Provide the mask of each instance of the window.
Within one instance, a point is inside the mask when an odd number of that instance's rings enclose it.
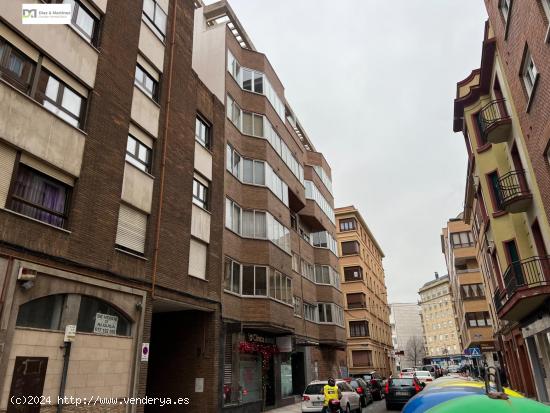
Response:
[[[290,245],[290,231],[270,214],[264,211],[246,210],[242,210],[240,206],[230,199],[226,198],[226,215],[225,226],[235,232],[244,237],[263,239],[267,239],[289,254],[291,254]]]
[[[491,196],[493,201],[493,205],[495,212],[503,210],[501,193],[500,189],[499,178],[498,174],[496,171],[487,175],[489,185],[491,192]]]
[[[366,308],[366,295],[363,293],[349,293],[351,294],[346,294],[347,308],[350,309]]]
[[[332,183],[331,179],[322,167],[318,165],[313,165],[314,170],[321,179],[323,183],[332,195]]]
[[[234,261],[229,258],[226,258],[224,268],[224,289],[240,295],[241,287],[241,266],[238,262]]]
[[[351,352],[352,354],[352,362],[353,366],[371,366],[372,364],[372,351],[370,350],[355,350]]]
[[[200,117],[196,117],[195,137],[196,141],[200,143],[204,147],[210,149],[211,147],[211,126],[205,121]]]
[[[306,261],[302,259],[301,264],[301,275],[305,277],[313,282],[315,282],[314,270],[314,266]]]
[[[368,337],[369,335],[369,326],[368,321],[350,321],[349,324],[350,333],[350,337]]]
[[[480,327],[491,326],[491,320],[489,312],[473,312],[471,313],[466,313],[465,316],[468,327]]]
[[[342,255],[350,255],[359,254],[359,243],[356,241],[343,241],[345,242],[341,242],[341,247]]]
[[[338,272],[331,267],[327,265],[315,265],[315,283],[320,284],[325,284],[332,285],[339,289],[340,286],[340,281]]]
[[[150,148],[145,145],[137,139],[131,135],[128,135],[128,138],[126,152],[126,161],[127,161],[139,169],[148,173],[150,173],[151,169],[151,154],[152,152]]]
[[[0,39],[0,77],[24,93],[30,92],[31,82],[35,68],[35,63],[18,50],[1,38]]]
[[[264,119],[263,115],[242,111],[242,132],[245,134],[257,137],[264,137],[263,126]]]
[[[279,300],[292,305],[292,296],[291,279],[282,274],[278,271],[271,271],[269,279],[269,296],[277,300]]]
[[[65,228],[67,225],[69,197],[70,197],[71,187],[20,162],[17,168],[15,180],[11,194],[9,209],[27,216],[58,227]]]
[[[192,238],[190,241],[188,272],[189,275],[202,279],[206,279],[206,274],[208,245],[204,243]]]
[[[508,23],[511,7],[512,0],[499,0],[499,8],[503,17],[505,22]]]
[[[158,93],[158,81],[142,67],[140,65],[136,65],[135,78],[135,85],[139,87],[144,93],[156,102],[160,101],[159,100]]]
[[[292,256],[292,270],[293,270],[298,273],[300,273],[300,256],[295,253],[293,253]]]
[[[525,88],[530,101],[530,99],[536,86],[536,82],[538,77],[538,72],[529,49],[528,50],[527,45],[524,53],[524,57],[523,66],[521,72],[522,77]]]
[[[75,28],[79,34],[80,34],[89,42],[94,45],[97,45],[97,40],[98,38],[97,33],[99,25],[99,21],[96,16],[92,13],[77,0],[64,0],[61,2],[71,4],[72,10],[71,26]]]
[[[474,299],[484,298],[485,296],[484,284],[467,284],[465,285],[461,285],[461,296],[463,300]]]
[[[361,267],[357,266],[353,267],[344,267],[344,275],[345,281],[355,281],[362,280],[363,278],[363,272]]]
[[[23,304],[19,307],[19,311],[17,317],[16,326],[21,327],[26,327],[53,330],[59,330],[63,308],[65,301],[66,295],[62,294],[52,295],[44,297],[38,298]]]
[[[193,181],[193,189],[192,202],[196,205],[206,210],[209,210],[209,182],[195,174]]]
[[[267,267],[260,266],[256,266],[244,265],[242,268],[242,295],[259,296],[267,296]]]
[[[300,297],[296,296],[293,297],[294,315],[301,316],[302,312],[302,301]]]
[[[81,127],[85,103],[85,99],[64,83],[54,76],[45,70],[42,70],[39,77],[37,93],[37,100],[47,109],[59,117],[76,127]]]
[[[326,248],[333,252],[335,256],[338,255],[337,249],[337,245],[336,241],[331,234],[326,231],[311,233],[311,240],[314,247],[321,248]]]
[[[89,296],[81,296],[80,305],[78,316],[77,329],[78,332],[93,333],[107,335],[129,336],[131,324],[129,320],[122,313],[106,302]]]
[[[320,303],[317,305],[318,313],[318,323],[329,323],[344,326],[343,322],[344,322],[343,312],[342,308],[332,303]]]
[[[473,241],[472,237],[471,232],[468,231],[466,232],[451,233],[451,240],[453,247],[457,248],[474,246],[473,245]]]
[[[355,230],[356,228],[356,220],[353,218],[345,218],[347,219],[343,219],[339,220],[340,231],[348,231]]]
[[[318,318],[317,317],[317,307],[314,305],[304,302],[303,309],[304,318],[309,321],[316,322],[317,322]]]
[[[143,5],[143,15],[146,17],[147,21],[151,23],[153,31],[164,41],[166,30],[167,15],[158,4],[155,0],[144,0]]]
[[[316,186],[312,181],[306,180],[305,183],[305,195],[306,199],[310,199],[315,201],[315,202],[325,214],[333,224],[335,221],[334,212],[332,207]]]
[[[124,204],[120,204],[118,224],[116,238],[116,244],[118,248],[142,255],[144,255],[147,224],[147,214],[137,210]]]
[[[241,72],[242,78],[242,89],[258,93],[263,94],[263,74],[260,72],[245,68],[242,68]]]
[[[550,0],[541,0],[542,5],[544,12],[544,13],[548,27],[546,36],[545,40],[547,43],[550,42]]]

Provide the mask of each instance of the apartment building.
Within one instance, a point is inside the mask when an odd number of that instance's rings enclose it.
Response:
[[[493,335],[493,317],[487,300],[485,282],[478,264],[474,240],[471,231],[471,226],[463,221],[463,216],[461,212],[458,217],[449,220],[446,227],[442,229],[441,239],[442,253],[444,254],[449,275],[451,292],[454,298],[453,303],[457,320],[460,347],[461,352],[466,352],[470,349],[478,348],[481,359],[473,358],[473,366],[486,363],[490,366],[501,366],[496,350]]]
[[[193,66],[200,78],[227,107],[223,129],[225,153],[224,195],[225,227],[222,235],[224,268],[222,307],[223,331],[223,411],[257,411],[293,403],[309,381],[347,374],[345,349],[346,337],[335,234],[335,222],[330,168],[324,156],[316,150],[286,99],[284,87],[266,56],[257,50],[228,3],[222,1],[196,9],[194,20]]]
[[[471,223],[479,261],[491,292],[492,304],[497,320],[496,337],[505,362],[510,384],[521,391],[542,401],[549,401],[550,383],[547,373],[550,366],[550,311],[547,303],[550,292],[548,251],[550,243],[550,227],[548,223],[550,186],[548,158],[550,83],[543,72],[550,66],[549,21],[550,10],[548,0],[519,2],[501,1],[486,1],[489,18],[486,24],[480,67],[457,84],[457,92],[454,104],[454,132],[463,132],[469,159],[466,185],[464,218],[467,223]]]
[[[436,364],[456,364],[462,360],[462,354],[453,302],[453,297],[450,282],[449,275],[441,276],[441,278],[436,271],[434,279],[424,284],[418,291],[420,298],[419,304],[421,308],[424,338],[425,338],[426,357]]]
[[[191,66],[194,3],[163,0],[74,0],[71,25],[22,25],[22,4],[59,3],[54,1],[21,1],[0,1],[0,338],[0,411],[36,411],[34,406],[14,406],[12,396],[34,394],[48,396],[52,402],[40,408],[44,413],[56,410],[58,394],[76,397],[190,397],[190,408],[217,411],[219,402],[208,389],[218,389],[221,322],[221,292],[223,219],[224,111],[223,103],[200,82]],[[99,406],[64,407],[84,411],[101,410]],[[126,411],[125,405],[109,406],[110,411]],[[144,410],[153,411],[162,407],[148,405]],[[176,412],[176,405],[162,409]]]
[[[336,208],[337,231],[336,236],[339,245],[341,284],[345,299],[345,322],[347,333],[347,354],[348,366],[350,373],[363,373],[374,370],[378,371],[383,377],[390,377],[392,368],[392,352],[391,329],[389,321],[389,307],[387,301],[387,292],[382,261],[384,253],[358,210],[353,206]]]
[[[404,368],[411,368],[415,367],[415,357],[417,362],[425,356],[425,352],[423,344],[423,337],[422,322],[420,313],[421,311],[420,306],[416,303],[390,303],[390,322],[392,337],[392,342],[395,354],[395,361],[396,371],[400,371]],[[422,343],[421,347],[417,346],[418,342]]]

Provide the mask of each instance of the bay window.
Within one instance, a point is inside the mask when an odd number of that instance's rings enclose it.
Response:
[[[303,307],[303,313],[304,319],[312,322],[316,322],[318,321],[318,317],[317,308],[315,305],[304,302]]]
[[[242,295],[259,296],[267,296],[267,267],[263,266],[243,265],[242,268]]]
[[[343,309],[337,305],[333,303],[317,303],[318,315],[318,322],[321,323],[335,324],[344,327],[344,320]]]

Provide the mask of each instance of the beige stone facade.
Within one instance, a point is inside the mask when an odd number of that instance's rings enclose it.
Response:
[[[340,272],[342,281],[341,285],[345,298],[345,322],[347,334],[347,349],[348,365],[350,373],[361,373],[374,370],[387,377],[391,374],[391,351],[393,350],[384,272],[382,261],[384,254],[358,210],[352,206],[335,209],[337,224],[337,238],[339,250]]]
[[[494,345],[492,319],[486,297],[486,286],[477,261],[475,247],[470,225],[463,222],[462,216],[449,220],[441,235],[442,251],[445,256],[449,275],[452,294],[455,298],[454,305],[457,321],[461,350],[479,346],[482,353],[488,353],[486,359],[489,364],[493,364],[492,353],[495,349]]]
[[[423,285],[419,290],[421,311],[426,351],[426,357],[444,357],[462,354],[461,348],[458,336],[458,330],[455,318],[455,312],[453,304],[453,298],[448,275],[440,277],[436,272],[435,279]]]

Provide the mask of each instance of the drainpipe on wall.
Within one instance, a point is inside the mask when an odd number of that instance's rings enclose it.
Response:
[[[152,269],[152,282],[151,291],[152,299],[155,299],[155,290],[158,260],[158,255],[160,239],[160,230],[163,207],[163,201],[165,176],[166,157],[167,153],[168,127],[170,116],[171,92],[173,75],[172,75],[174,56],[175,37],[176,25],[176,16],[177,2],[176,0],[172,0],[173,7],[172,8],[171,34],[170,45],[170,50],[168,66],[167,93],[167,97],[165,109],[165,117],[163,131],[163,144],[160,171],[160,182],[159,205],[155,229],[155,242]]]
[[[64,350],[64,354],[63,367],[62,373],[59,393],[59,397],[56,412],[58,413],[62,413],[63,406],[64,402],[63,400],[65,396],[65,390],[68,371],[69,362],[72,342],[70,341],[65,341],[63,346]]]

